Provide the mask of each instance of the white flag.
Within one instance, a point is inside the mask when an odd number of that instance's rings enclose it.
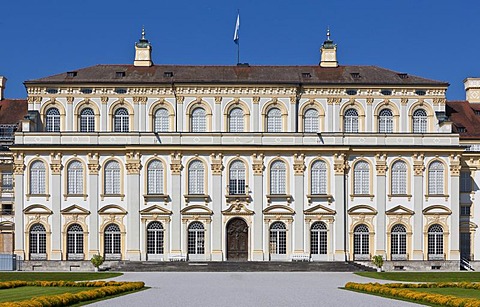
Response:
[[[235,27],[234,36],[234,41],[237,45],[238,44],[239,38],[240,19],[239,15],[238,13]]]

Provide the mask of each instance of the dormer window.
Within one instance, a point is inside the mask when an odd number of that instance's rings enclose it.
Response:
[[[474,110],[474,114],[476,115],[480,115],[480,110]]]
[[[300,75],[302,75],[302,78],[311,78],[312,77],[310,73],[308,72],[304,72]]]
[[[420,96],[422,96],[426,95],[426,91],[424,90],[416,90],[415,93]]]
[[[346,89],[346,94],[349,95],[355,95],[357,94],[357,90],[355,89],[348,89],[347,91]]]
[[[49,94],[56,94],[58,93],[58,89],[54,88],[49,88],[45,91]]]
[[[91,88],[83,88],[79,90],[81,91],[80,92],[84,94],[91,94],[93,92]]]
[[[126,73],[124,71],[120,71],[115,73],[116,78],[121,78],[125,77]]]
[[[360,79],[361,77],[360,73],[356,72],[352,73],[351,72],[351,77],[354,79]]]
[[[123,88],[115,88],[115,93],[120,94],[125,94],[127,93],[127,89]]]
[[[382,91],[381,89],[381,94],[387,96],[388,96],[392,95],[392,91],[387,89],[383,89]]]
[[[398,76],[402,79],[407,79],[408,78],[408,74],[406,73],[398,73]]]
[[[169,78],[173,77],[174,73],[173,75],[173,72],[169,71],[165,71],[167,72],[164,72],[164,77]]]
[[[77,75],[77,71],[69,71],[71,72],[67,72],[67,77],[76,77]]]

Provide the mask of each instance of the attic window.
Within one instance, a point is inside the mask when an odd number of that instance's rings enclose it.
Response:
[[[126,94],[127,92],[128,91],[124,88],[115,88],[115,93],[120,94]]]
[[[388,96],[392,95],[392,91],[387,89],[383,89],[382,91],[381,89],[381,94],[384,95]]]
[[[80,91],[81,93],[86,94],[90,94],[94,91],[90,88],[81,88]]]
[[[302,78],[311,78],[312,77],[310,73],[308,72],[304,72],[300,75],[302,75]]]
[[[67,77],[76,77],[77,75],[77,71],[69,71],[71,72],[67,72]]]
[[[168,77],[169,78],[173,77],[174,73],[173,75],[173,72],[169,71],[165,71],[167,72],[164,72],[164,77]]]
[[[398,75],[401,79],[405,79],[408,78],[408,74],[406,73],[398,73]]]
[[[420,96],[422,96],[426,95],[426,91],[424,90],[416,90],[415,93]]]
[[[45,91],[49,94],[56,94],[58,93],[58,89],[54,88],[49,88]]]
[[[480,110],[474,110],[474,114],[476,115],[480,115]]]
[[[355,95],[357,94],[357,90],[355,89],[348,89],[347,91],[346,89],[346,94],[349,95]]]
[[[116,78],[121,78],[125,77],[126,73],[123,71],[119,71],[121,72],[116,72],[115,74]]]
[[[465,133],[466,132],[466,128],[464,127],[457,127],[457,132],[461,133]]]
[[[360,79],[361,78],[360,73],[356,72],[354,73],[350,73],[352,78],[355,79]]]

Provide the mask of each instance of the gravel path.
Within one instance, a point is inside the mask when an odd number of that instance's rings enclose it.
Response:
[[[376,280],[362,277],[349,273],[299,272],[233,272],[229,273],[177,272],[154,272],[140,273],[130,272],[113,279],[120,281],[143,281],[151,288],[147,290],[88,305],[92,306],[137,306],[141,307],[154,306],[179,306],[183,307],[194,306],[313,306],[345,306],[364,307],[386,306],[391,307],[416,306],[420,305],[394,300],[338,289],[348,281],[361,282],[371,282]]]

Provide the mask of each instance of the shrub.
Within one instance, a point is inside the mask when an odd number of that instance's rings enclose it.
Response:
[[[91,262],[94,266],[94,267],[98,269],[100,265],[102,265],[104,261],[104,259],[101,255],[97,254],[93,256],[90,261],[91,261]]]

